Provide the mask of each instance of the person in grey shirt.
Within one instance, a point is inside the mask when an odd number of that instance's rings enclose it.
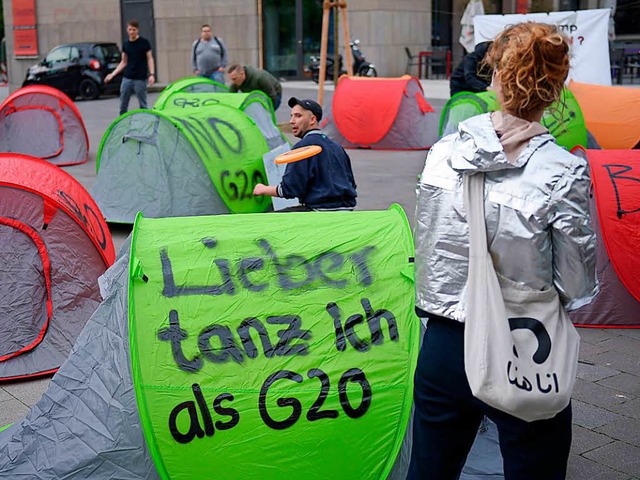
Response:
[[[191,50],[191,59],[193,71],[197,75],[208,78],[224,85],[224,71],[227,64],[227,49],[223,41],[218,37],[212,35],[212,29],[210,25],[206,24],[201,27],[201,37],[193,42]]]

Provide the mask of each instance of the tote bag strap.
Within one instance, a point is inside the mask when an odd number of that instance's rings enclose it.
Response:
[[[484,262],[488,261],[488,247],[486,235],[485,210],[484,207],[484,193],[485,175],[483,172],[463,175],[463,187],[464,205],[467,215],[467,220],[469,231],[469,262]]]

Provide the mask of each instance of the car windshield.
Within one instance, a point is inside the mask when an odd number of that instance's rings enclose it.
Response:
[[[101,45],[96,45],[93,50],[96,58],[102,62],[120,62],[120,52],[116,44],[103,44]]]
[[[53,50],[46,56],[45,62],[52,65],[56,63],[68,61],[70,57],[71,49],[68,45],[64,47],[60,47]]]

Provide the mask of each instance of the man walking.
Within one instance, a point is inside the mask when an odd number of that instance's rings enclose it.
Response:
[[[280,105],[282,97],[282,87],[279,81],[267,71],[251,67],[234,64],[228,68],[229,77],[232,83],[230,87],[230,92],[235,93],[239,91],[245,93],[257,90],[264,92],[271,100],[275,111]]]
[[[281,183],[275,187],[258,183],[254,188],[253,194],[287,198],[298,198],[302,206],[292,207],[281,211],[328,211],[351,210],[356,206],[356,185],[349,157],[342,147],[324,135],[319,128],[319,123],[322,118],[322,108],[317,102],[307,99],[299,99],[292,97],[287,104],[292,108],[290,122],[294,136],[302,139],[293,146],[294,149],[312,145],[320,146],[323,151],[311,157],[287,164]]]
[[[227,49],[221,38],[212,35],[212,29],[210,25],[206,24],[201,27],[201,37],[192,43],[191,56],[191,61],[193,70],[196,75],[208,78],[224,85],[224,70],[227,64]]]
[[[148,108],[147,101],[147,81],[149,86],[155,84],[155,66],[150,44],[148,40],[139,35],[139,24],[137,20],[130,20],[127,25],[128,40],[124,41],[121,61],[112,73],[105,77],[105,83],[109,82],[117,75],[124,70],[123,78],[120,90],[120,116],[127,111],[132,91],[136,94],[140,108],[144,109]]]

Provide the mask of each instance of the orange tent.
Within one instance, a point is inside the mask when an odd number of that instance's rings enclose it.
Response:
[[[592,84],[588,84],[570,81],[569,88],[576,98],[582,110],[587,128],[595,138],[600,146],[605,149],[632,149],[640,146],[640,93],[640,88],[634,88],[615,86],[604,86]]]
[[[326,113],[322,126],[327,136],[346,148],[363,148],[397,150],[429,149],[437,139],[437,130],[439,117],[425,98],[422,87],[417,78],[406,75],[398,78],[349,77],[344,75],[339,78],[333,97],[331,112]]]

